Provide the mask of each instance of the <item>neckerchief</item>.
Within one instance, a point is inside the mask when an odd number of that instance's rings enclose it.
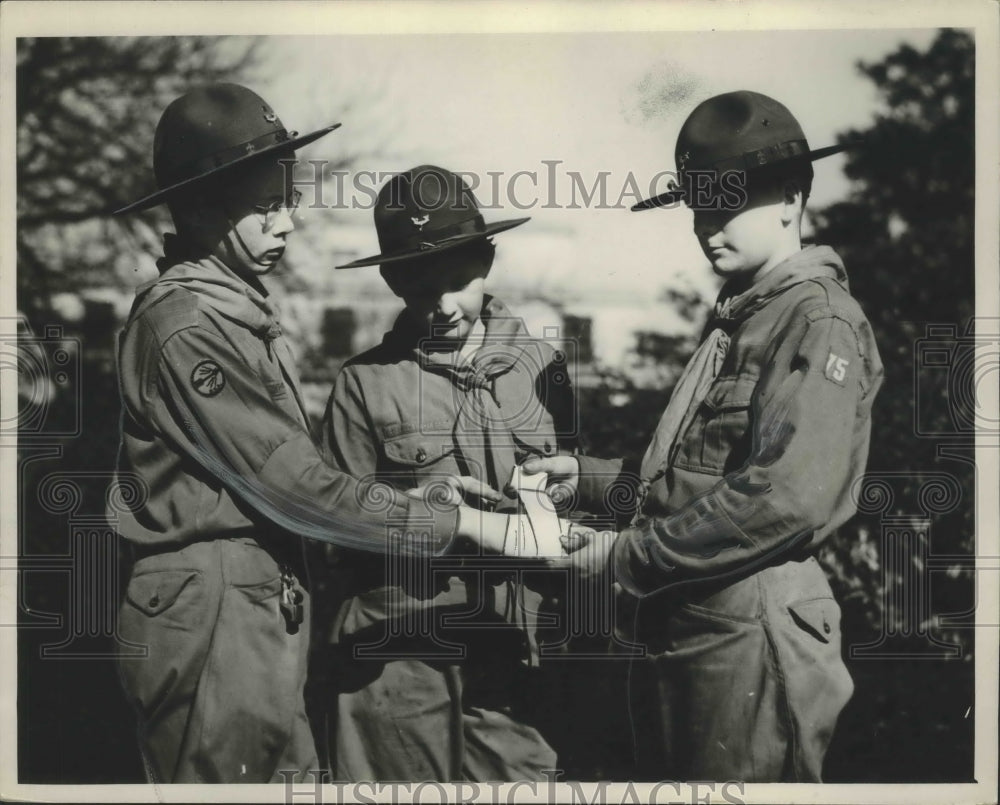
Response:
[[[183,240],[172,234],[167,234],[164,239],[164,257],[156,263],[161,272],[159,279],[138,289],[137,298],[146,297],[140,304],[156,299],[171,288],[178,287],[194,293],[207,305],[234,324],[250,330],[262,339],[269,354],[274,354],[286,383],[296,400],[302,417],[302,423],[308,427],[308,420],[298,387],[298,377],[293,357],[282,335],[279,310],[257,278],[243,279],[217,258],[209,254],[198,254]]]
[[[538,360],[524,360],[527,332],[521,319],[512,316],[507,307],[497,299],[486,296],[481,314],[485,329],[481,346],[472,353],[427,351],[424,346],[433,339],[419,338],[413,328],[398,321],[394,332],[409,341],[415,358],[421,367],[427,371],[446,376],[463,394],[459,404],[453,434],[457,448],[468,466],[470,474],[498,489],[502,489],[508,479],[504,477],[515,463],[515,446],[511,432],[509,418],[524,412],[512,411],[505,415],[496,392],[496,379],[510,372],[535,366]]]

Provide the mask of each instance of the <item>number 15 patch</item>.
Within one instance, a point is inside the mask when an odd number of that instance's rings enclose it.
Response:
[[[849,361],[839,356],[831,351],[827,360],[825,370],[825,374],[826,378],[838,384],[843,386],[846,378]]]

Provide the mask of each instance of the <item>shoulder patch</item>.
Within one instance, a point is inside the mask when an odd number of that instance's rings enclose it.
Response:
[[[191,375],[191,384],[195,391],[206,397],[213,397],[220,393],[224,388],[226,384],[225,376],[221,367],[215,360],[205,359],[196,364]]]
[[[830,351],[827,360],[825,370],[825,375],[827,379],[842,386],[844,386],[850,361],[838,355],[834,351]]]

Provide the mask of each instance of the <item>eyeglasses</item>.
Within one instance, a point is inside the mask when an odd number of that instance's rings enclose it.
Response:
[[[290,216],[294,215],[301,199],[302,193],[297,189],[293,189],[287,199],[283,200],[276,200],[268,205],[254,205],[253,211],[262,218],[262,232],[266,234],[273,228],[278,217],[283,210],[287,210]]]

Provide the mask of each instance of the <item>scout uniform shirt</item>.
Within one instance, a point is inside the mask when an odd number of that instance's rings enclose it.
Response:
[[[134,547],[135,561],[117,623],[123,640],[146,647],[148,658],[119,660],[123,689],[138,713],[140,746],[150,780],[157,782],[274,782],[289,768],[298,776],[319,765],[303,698],[310,627],[310,609],[299,535],[356,542],[375,550],[386,549],[385,511],[404,524],[416,516],[428,537],[396,543],[399,548],[439,550],[448,543],[458,515],[441,507],[430,513],[420,501],[386,499],[382,513],[365,512],[358,504],[354,480],[325,465],[309,436],[296,375],[267,293],[253,278],[245,282],[215,257],[187,255],[179,241],[168,235],[159,280],[140,290],[119,343],[119,375],[123,405],[117,491],[109,495],[109,518]]]
[[[420,501],[392,497],[378,513],[360,505],[355,481],[325,464],[309,434],[296,373],[273,309],[262,286],[251,287],[217,259],[210,256],[190,261],[166,259],[160,279],[140,291],[119,342],[119,373],[123,402],[123,436],[117,473],[134,477],[145,492],[112,512],[124,537],[147,548],[177,547],[194,540],[259,534],[262,522],[305,537],[328,541],[335,538],[366,550],[386,550],[387,518],[423,538],[406,541],[411,550],[441,551],[448,545],[457,524],[457,509],[441,507],[432,510]],[[168,255],[180,248],[168,241]]]
[[[814,553],[822,540],[855,513],[851,487],[864,474],[871,426],[871,407],[884,373],[869,324],[847,288],[847,277],[837,253],[825,247],[807,247],[773,269],[751,288],[736,297],[723,288],[715,319],[706,328],[708,334],[719,328],[731,335],[724,359],[702,400],[692,400],[693,414],[660,485],[655,483],[645,509],[652,516],[622,533],[615,550],[617,578],[631,592],[641,596],[673,582],[724,575],[793,550],[804,556]]]
[[[724,287],[702,343],[674,392],[687,407],[671,424],[669,405],[642,468],[661,467],[650,478],[637,522],[620,533],[612,549],[615,578],[624,590],[617,612],[626,637],[646,645],[651,688],[642,688],[642,674],[633,674],[632,696],[651,721],[637,747],[651,753],[650,767],[674,779],[737,779],[749,781],[820,781],[825,752],[838,717],[854,687],[841,657],[840,610],[814,554],[822,540],[855,513],[852,490],[865,471],[871,425],[871,406],[884,374],[869,324],[847,288],[847,277],[839,257],[828,247],[807,247],[778,265],[748,289],[737,292],[732,282]],[[623,465],[581,457],[581,497],[592,502]]]
[[[329,463],[361,479],[387,483],[399,490],[411,489],[450,475],[472,475],[502,492],[516,461],[531,455],[550,455],[575,447],[574,406],[564,356],[547,343],[529,338],[520,319],[514,318],[500,301],[487,296],[481,319],[486,325],[485,342],[469,360],[455,361],[453,354],[424,351],[419,334],[402,315],[380,345],[346,363],[336,382],[323,423],[322,446]],[[436,621],[445,609],[469,613],[477,608],[480,594],[486,595],[485,609],[511,622],[534,614],[540,597],[518,585],[513,591],[504,584],[477,584],[481,576],[444,574],[428,577],[423,561],[401,571],[396,583],[386,577],[386,563],[346,554],[334,558],[341,593],[346,597],[330,636],[334,642],[373,627],[385,630],[387,621],[424,610]],[[528,602],[510,600],[509,592],[532,599]],[[498,509],[513,510],[512,499]]]

